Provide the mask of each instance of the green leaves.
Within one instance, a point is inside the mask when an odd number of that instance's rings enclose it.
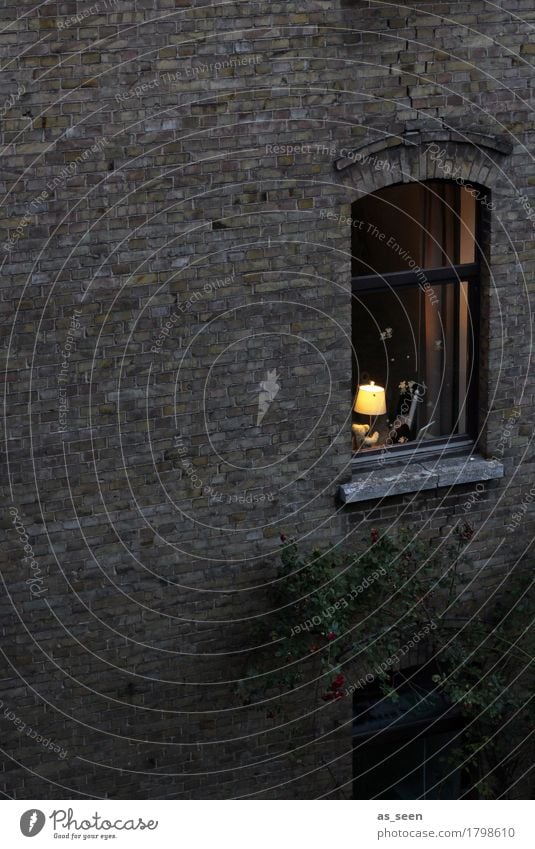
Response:
[[[271,612],[263,619],[256,636],[259,645],[275,639],[277,647],[265,657],[264,688],[294,686],[307,678],[311,660],[318,661],[326,679],[356,659],[367,669],[394,655],[401,645],[435,618],[438,623],[449,600],[448,590],[457,571],[459,546],[420,540],[409,530],[402,530],[394,537],[372,529],[369,543],[364,541],[358,553],[336,545],[306,553],[292,540],[284,542],[281,552],[281,565],[268,597]],[[388,672],[381,667],[375,675],[386,680]]]
[[[463,528],[457,536],[426,541],[407,528],[392,536],[373,529],[355,552],[336,544],[306,553],[292,540],[283,543],[280,568],[268,596],[269,610],[257,630],[257,644],[268,646],[255,661],[255,670],[248,697],[248,704],[262,694],[281,694],[321,677],[315,698],[334,701],[376,680],[387,697],[397,700],[392,674],[407,664],[411,649],[416,647],[437,670],[432,683],[466,716],[467,726],[453,759],[468,768],[481,797],[505,792],[517,760],[507,755],[514,733],[528,735],[526,695],[529,690],[525,675],[518,677],[518,673],[534,655],[533,632],[528,627],[533,620],[533,595],[527,592],[529,579],[511,575],[487,604],[465,597],[464,589],[470,565],[464,548],[471,535]]]

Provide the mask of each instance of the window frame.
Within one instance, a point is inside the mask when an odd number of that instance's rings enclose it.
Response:
[[[478,433],[480,386],[480,366],[481,276],[484,239],[489,225],[484,221],[483,207],[489,205],[490,199],[488,190],[467,182],[462,184],[462,188],[475,189],[478,193],[475,210],[475,261],[471,263],[457,263],[440,267],[422,268],[417,271],[406,271],[379,273],[351,277],[351,297],[364,293],[387,291],[413,286],[421,287],[421,270],[429,284],[454,283],[457,293],[462,282],[468,283],[468,309],[474,331],[468,335],[469,352],[473,376],[466,401],[466,433],[439,437],[428,441],[423,445],[395,445],[362,451],[352,451],[352,465],[355,470],[371,464],[376,465],[380,457],[381,465],[397,463],[410,457],[421,459],[435,458],[447,454],[469,454],[477,447]],[[451,180],[426,180],[420,181],[422,185],[432,182],[457,183]]]

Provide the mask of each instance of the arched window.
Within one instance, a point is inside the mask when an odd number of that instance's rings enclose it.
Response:
[[[388,187],[355,201],[352,208],[352,311],[354,411],[353,416],[353,448],[359,461],[373,460],[379,452],[386,458],[398,458],[410,451],[430,452],[456,449],[473,442],[477,433],[477,399],[479,295],[480,210],[486,199],[481,189],[439,180]]]

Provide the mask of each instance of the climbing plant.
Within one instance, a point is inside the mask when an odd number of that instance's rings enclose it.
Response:
[[[513,574],[483,603],[472,585],[467,545],[474,531],[465,523],[446,539],[427,540],[406,528],[394,534],[380,533],[375,527],[355,552],[336,545],[305,552],[294,540],[281,536],[280,567],[268,593],[269,611],[255,629],[255,665],[249,665],[241,693],[246,704],[267,701],[281,710],[285,700],[277,697],[316,680],[318,698],[326,702],[339,700],[375,680],[388,698],[397,699],[394,676],[411,650],[419,646],[436,671],[432,682],[463,715],[466,729],[452,757],[468,771],[479,795],[491,797],[511,785],[512,775],[522,761],[522,746],[512,753],[507,728],[513,723],[515,734],[522,736],[527,719],[526,692],[529,659],[533,657],[532,634],[528,621],[534,603],[521,578]],[[517,675],[521,656],[526,662],[521,675]]]

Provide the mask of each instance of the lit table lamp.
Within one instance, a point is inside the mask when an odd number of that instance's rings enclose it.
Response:
[[[354,407],[355,412],[370,416],[370,433],[372,426],[372,418],[386,413],[385,388],[375,384],[373,380],[370,384],[360,385]]]

